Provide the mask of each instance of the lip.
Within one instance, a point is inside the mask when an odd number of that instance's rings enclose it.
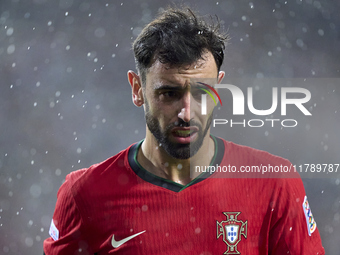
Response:
[[[189,126],[191,127],[176,127],[171,130],[171,132],[175,132],[179,130],[183,131],[187,131],[190,130],[194,132],[198,132],[199,130],[198,128],[194,126]]]
[[[173,138],[177,143],[184,144],[188,144],[194,141],[198,137],[198,133],[199,129],[196,127],[192,126],[190,127],[177,127],[172,129],[171,132]],[[191,132],[189,136],[182,136],[177,133],[177,131],[189,131]]]

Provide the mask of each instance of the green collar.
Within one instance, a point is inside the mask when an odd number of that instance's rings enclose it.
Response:
[[[141,145],[144,140],[143,140],[133,145],[132,145],[128,153],[128,160],[130,165],[132,169],[136,174],[145,181],[153,184],[170,190],[175,192],[179,192],[195,184],[208,178],[211,174],[208,172],[204,172],[194,179],[189,183],[185,185],[180,184],[172,181],[155,175],[145,169],[141,166],[137,160],[138,151]],[[211,135],[212,139],[214,140],[215,146],[215,152],[210,164],[210,166],[213,165],[220,164],[222,160],[224,153],[225,149],[223,140]]]

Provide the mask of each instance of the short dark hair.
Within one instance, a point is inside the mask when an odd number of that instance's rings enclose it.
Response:
[[[146,76],[146,72],[150,65],[154,56],[162,63],[172,66],[180,66],[184,64],[191,64],[198,60],[203,58],[203,54],[207,50],[211,52],[214,58],[219,72],[224,58],[225,43],[228,39],[228,35],[219,32],[220,28],[220,24],[217,16],[215,24],[213,19],[210,15],[210,24],[201,16],[192,11],[189,7],[180,9],[178,8],[169,8],[165,10],[154,20],[147,25],[133,43],[133,48],[135,57],[136,67],[142,78],[142,83],[145,84]]]

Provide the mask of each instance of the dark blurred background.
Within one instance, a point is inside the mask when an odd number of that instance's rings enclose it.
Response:
[[[42,254],[42,243],[47,236],[54,208],[58,189],[69,172],[102,161],[144,137],[145,132],[144,113],[132,104],[130,88],[125,73],[130,69],[135,70],[131,44],[146,23],[152,20],[159,11],[169,5],[171,1],[55,0],[0,0],[0,206],[0,254]],[[305,85],[312,93],[310,109],[314,116],[301,118],[301,124],[294,129],[272,129],[265,127],[254,130],[233,128],[223,133],[224,137],[234,142],[266,150],[289,159],[293,164],[310,163],[340,163],[340,140],[339,135],[340,117],[340,2],[331,0],[321,1],[308,0],[246,1],[199,1],[184,1],[202,14],[216,14],[231,37],[223,67],[228,78],[278,78],[282,79],[303,78],[316,80],[312,86]],[[340,232],[340,175],[334,173],[326,178],[305,177],[303,181],[327,254],[339,254]]]

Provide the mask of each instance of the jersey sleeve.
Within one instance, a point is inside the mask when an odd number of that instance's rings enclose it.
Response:
[[[277,202],[273,209],[274,211],[269,234],[269,254],[275,255],[292,254],[292,255],[297,254],[302,255],[306,254],[311,255],[321,255],[325,254],[321,241],[320,235],[310,208],[301,178],[289,178],[284,180],[283,181],[283,185]]]
[[[84,224],[73,195],[72,194],[72,185],[74,177],[71,174],[67,176],[65,181],[60,188],[57,195],[57,201],[50,229],[49,231],[50,237],[45,240],[43,245],[44,253],[47,255],[72,254],[94,254],[89,249],[89,247],[86,236],[86,227]]]

